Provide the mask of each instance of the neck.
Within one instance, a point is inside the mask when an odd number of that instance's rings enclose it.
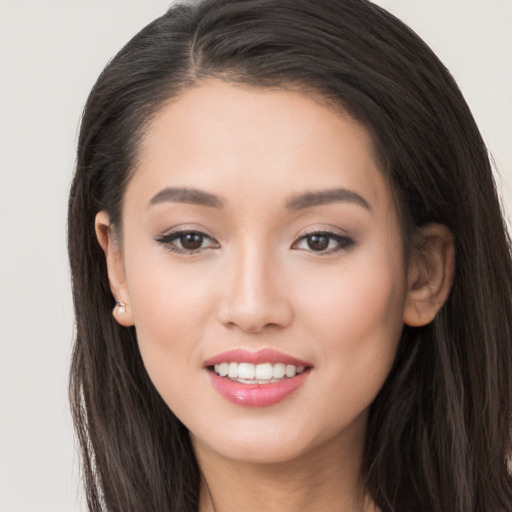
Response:
[[[377,512],[376,508],[366,496],[360,477],[363,446],[363,438],[356,443],[348,445],[339,441],[337,450],[332,442],[303,454],[291,461],[272,463],[253,463],[228,459],[213,452],[196,440],[194,444],[202,475],[199,512],[233,512],[243,510],[247,512],[288,512],[302,510],[329,512]]]

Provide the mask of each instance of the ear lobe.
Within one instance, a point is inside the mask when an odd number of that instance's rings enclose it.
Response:
[[[424,326],[432,321],[445,302],[449,295],[453,280],[455,264],[455,253],[453,236],[451,232],[446,226],[439,224],[430,224],[421,228],[419,232],[415,237],[415,244],[410,259],[408,273],[408,290],[404,313],[404,323],[410,326]]]
[[[124,261],[120,250],[114,238],[111,228],[109,215],[105,211],[101,211],[96,215],[95,222],[95,230],[98,241],[103,250],[106,260],[109,282],[111,291],[116,301],[116,305],[113,310],[113,315],[115,319],[119,324],[127,327],[134,325],[133,314],[130,305],[128,290],[124,269]]]

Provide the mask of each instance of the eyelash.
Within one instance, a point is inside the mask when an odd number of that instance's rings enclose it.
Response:
[[[348,236],[321,230],[319,231],[312,231],[301,236],[291,247],[299,250],[303,250],[320,255],[330,255],[344,250],[348,250],[355,244],[355,240]],[[336,244],[336,247],[325,250],[316,251],[310,247],[306,249],[299,248],[298,245],[303,241],[309,244],[312,241],[313,237],[324,238],[328,239],[328,246],[333,240]]]
[[[175,231],[156,238],[155,240],[166,247],[169,250],[176,253],[186,255],[192,255],[197,254],[208,248],[217,248],[221,246],[217,241],[202,232],[197,230],[184,229]],[[202,238],[202,241],[207,240],[211,240],[212,245],[205,247],[199,247],[195,249],[187,249],[183,247],[177,247],[174,242],[188,236],[198,236]],[[184,245],[181,240],[181,245]]]
[[[185,229],[171,232],[156,238],[154,240],[163,245],[172,252],[184,255],[194,255],[211,248],[219,248],[220,244],[214,239],[201,231]],[[319,255],[328,255],[336,253],[343,250],[348,250],[356,243],[351,237],[326,231],[312,231],[301,236],[297,241],[292,244],[292,249],[301,250],[318,254]],[[193,236],[200,237],[201,246],[204,241],[210,241],[210,245],[203,247],[202,246],[192,249],[183,248],[183,239],[188,236],[189,237]],[[327,248],[320,250],[313,250],[309,244],[312,243],[314,237],[327,239]],[[309,249],[298,247],[303,240],[309,245]],[[328,248],[332,240],[337,244],[334,248]],[[181,247],[176,246],[176,241],[179,241]]]

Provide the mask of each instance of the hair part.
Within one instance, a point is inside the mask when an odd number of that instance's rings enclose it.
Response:
[[[134,328],[119,327],[110,314],[115,301],[110,293],[104,255],[94,233],[94,217],[100,209],[108,212],[112,226],[120,235],[123,195],[134,169],[146,128],[165,103],[212,77],[255,87],[292,87],[338,106],[369,129],[383,173],[393,186],[409,242],[415,228],[433,222],[445,224],[454,233],[456,257],[455,279],[450,297],[432,324],[419,328],[404,327],[394,367],[371,408],[365,449],[363,477],[369,493],[383,511],[449,511],[512,510],[510,469],[512,412],[511,271],[509,247],[487,151],[471,114],[451,75],[419,37],[386,11],[364,0],[209,0],[191,4],[178,4],[138,33],[105,68],[90,94],[82,117],[76,169],[69,201],[68,241],[76,319],[76,334],[70,377],[71,406],[81,450],[88,505],[91,511],[197,511],[200,475],[187,430],[160,397],[147,375],[139,352]]]

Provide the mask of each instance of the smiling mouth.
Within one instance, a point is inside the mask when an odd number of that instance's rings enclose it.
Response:
[[[217,375],[236,382],[244,384],[267,384],[278,383],[296,376],[311,368],[308,366],[297,366],[292,364],[278,363],[269,363],[255,364],[244,362],[222,362],[208,367],[208,369]]]
[[[244,349],[235,349],[226,351],[205,361],[204,368],[208,370],[209,380],[214,389],[228,401],[237,405],[256,408],[270,406],[283,401],[303,385],[304,385],[314,367],[308,362],[276,350],[266,348],[255,352]]]

